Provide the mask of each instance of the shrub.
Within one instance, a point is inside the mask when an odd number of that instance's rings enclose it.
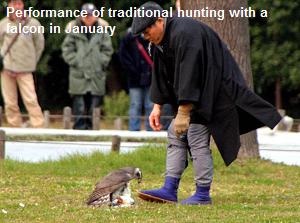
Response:
[[[129,104],[129,96],[124,92],[126,91],[121,91],[119,92],[115,92],[111,95],[108,95],[104,97],[104,104],[103,108],[105,116],[110,117],[124,116],[128,116]]]

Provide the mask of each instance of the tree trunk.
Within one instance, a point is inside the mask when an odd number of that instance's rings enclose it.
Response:
[[[281,79],[279,76],[276,80],[275,91],[275,102],[277,110],[282,109],[282,104],[281,89]]]
[[[230,18],[228,11],[230,9],[240,9],[241,7],[248,8],[247,0],[242,0],[238,1],[234,0],[180,0],[180,6],[182,10],[204,9],[213,10],[224,10],[224,14],[225,16],[224,20],[219,20],[216,18],[203,17],[199,18],[194,18],[205,23],[216,31],[222,39],[228,46],[232,54],[236,60],[240,67],[248,85],[253,90],[253,81],[251,68],[250,55],[250,46],[249,27],[248,18]],[[241,143],[242,143],[239,154],[239,157],[243,158],[252,157],[259,157],[259,152],[258,148],[257,135],[256,130],[249,133],[241,136]]]

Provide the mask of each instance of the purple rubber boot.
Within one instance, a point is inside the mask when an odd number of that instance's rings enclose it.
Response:
[[[197,186],[197,188],[195,194],[188,198],[182,201],[181,202],[182,205],[207,205],[212,204],[211,198],[209,194],[210,188],[210,186],[202,187],[204,186]]]
[[[139,191],[138,194],[139,197],[144,200],[152,202],[165,203],[173,203],[177,202],[177,191],[179,184],[180,179],[172,177],[167,176],[165,179],[165,182],[163,187],[159,189],[149,190]]]

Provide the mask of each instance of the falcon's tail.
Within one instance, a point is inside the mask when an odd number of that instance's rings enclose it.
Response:
[[[108,204],[111,202],[111,199],[109,194],[99,197],[95,199],[94,192],[89,198],[86,203],[88,205],[95,206],[99,206],[103,205]]]

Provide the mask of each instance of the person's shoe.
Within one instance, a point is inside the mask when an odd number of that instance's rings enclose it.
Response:
[[[177,201],[177,191],[180,179],[172,177],[167,176],[165,179],[165,182],[163,187],[159,189],[149,190],[147,190],[139,191],[137,196],[146,201],[161,203],[176,203]]]
[[[198,186],[197,185],[195,194],[190,197],[186,199],[181,201],[181,204],[184,205],[208,205],[212,204],[212,202],[211,198],[209,194],[210,188],[210,186],[205,187],[201,186]]]

